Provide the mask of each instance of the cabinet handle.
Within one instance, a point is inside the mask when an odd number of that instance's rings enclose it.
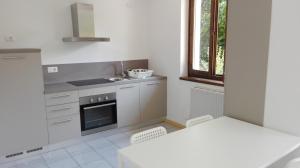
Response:
[[[64,108],[62,109],[53,110],[50,112],[56,113],[54,112],[58,112],[70,110],[73,108]]]
[[[124,87],[120,88],[121,90],[134,88],[137,86],[130,86],[128,87]]]
[[[63,95],[59,96],[51,97],[51,99],[56,99],[69,97],[72,95]]]
[[[4,60],[20,60],[26,58],[24,57],[16,57],[10,56],[12,57],[6,56],[1,58]]]
[[[71,122],[72,120],[73,119],[69,119],[67,120],[66,120],[58,122],[54,122],[53,125],[59,125]]]
[[[161,84],[159,83],[153,83],[149,84],[146,85],[150,86],[157,86]]]

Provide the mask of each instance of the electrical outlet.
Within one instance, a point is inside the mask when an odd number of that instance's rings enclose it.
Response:
[[[48,73],[57,73],[58,71],[58,67],[48,67],[47,70],[48,68]]]
[[[5,41],[8,42],[14,42],[15,41],[15,37],[12,35],[7,35],[9,36],[5,36]]]

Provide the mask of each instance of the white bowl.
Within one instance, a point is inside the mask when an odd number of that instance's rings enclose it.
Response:
[[[128,72],[128,76],[134,78],[140,79],[144,79],[148,77],[151,77],[152,76],[154,71],[153,70],[143,69],[134,69],[126,71]]]

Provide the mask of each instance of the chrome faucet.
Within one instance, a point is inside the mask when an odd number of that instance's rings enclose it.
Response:
[[[121,75],[123,78],[127,76],[126,75],[124,72],[124,61],[121,61],[121,68],[122,72]]]

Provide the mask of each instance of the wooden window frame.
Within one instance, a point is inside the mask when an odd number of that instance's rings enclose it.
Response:
[[[218,34],[218,17],[219,7],[218,0],[211,0],[211,13],[210,34],[210,42],[209,63],[209,68],[208,72],[204,71],[196,70],[193,69],[194,49],[194,39],[195,13],[195,0],[190,0],[189,3],[189,27],[188,54],[188,77],[209,79],[212,80],[220,81],[224,81],[225,67],[224,70],[224,74],[222,75],[216,75],[216,62],[217,42],[216,42]],[[227,37],[227,25],[225,31]],[[228,11],[228,2],[227,4],[227,13]],[[224,61],[226,57],[224,54]],[[226,49],[226,45],[225,43],[225,47]],[[228,17],[228,12],[227,15]],[[227,23],[227,18],[226,21]]]

